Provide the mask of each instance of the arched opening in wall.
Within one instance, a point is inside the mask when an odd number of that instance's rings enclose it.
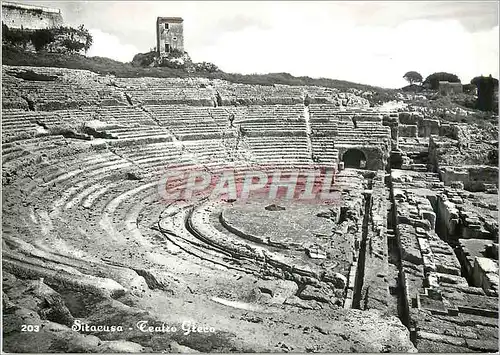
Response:
[[[357,149],[348,149],[343,155],[342,160],[344,163],[344,167],[347,168],[353,168],[362,169],[366,168],[366,160],[367,160],[365,155],[361,150]]]

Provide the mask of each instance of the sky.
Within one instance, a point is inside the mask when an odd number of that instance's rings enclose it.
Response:
[[[205,61],[215,63],[222,71],[247,74],[254,73],[287,72],[296,76],[325,77],[391,88],[397,88],[408,85],[402,77],[408,71],[417,71],[425,77],[435,72],[444,71],[454,73],[466,84],[477,75],[499,76],[499,1],[428,1],[407,2],[403,1],[354,1],[350,2],[318,1],[231,2],[191,1],[178,2],[162,1],[80,1],[70,2],[17,0],[17,2],[60,8],[66,24],[76,26],[83,24],[92,32],[94,44],[87,54],[91,56],[102,56],[125,62],[130,62],[135,54],[149,51],[156,45],[155,28],[156,16],[182,17],[184,21],[184,48],[195,62]]]

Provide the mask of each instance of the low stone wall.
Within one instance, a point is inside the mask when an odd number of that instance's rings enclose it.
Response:
[[[439,169],[439,173],[442,181],[448,186],[457,181],[461,182],[466,190],[479,192],[491,190],[490,185],[497,186],[498,188],[498,168],[491,166],[474,166],[466,167],[446,166]]]

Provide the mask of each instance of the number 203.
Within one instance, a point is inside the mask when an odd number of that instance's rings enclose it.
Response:
[[[38,325],[21,325],[21,331],[24,332],[39,332],[40,328],[40,326]]]

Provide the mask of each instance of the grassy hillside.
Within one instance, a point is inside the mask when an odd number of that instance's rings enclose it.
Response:
[[[299,86],[297,85],[305,85],[320,86],[345,90],[352,88],[364,91],[376,92],[375,96],[382,101],[391,100],[396,90],[387,89],[345,81],[323,78],[316,79],[308,77],[295,77],[287,73],[254,74],[248,75],[221,72],[209,73],[198,73],[194,74],[188,73],[182,69],[174,69],[166,67],[139,67],[133,66],[129,63],[123,63],[108,58],[98,57],[88,57],[76,54],[34,53],[21,50],[17,48],[3,45],[2,50],[2,62],[6,65],[46,66],[88,70],[102,74],[112,74],[118,77],[178,77],[182,78],[195,76],[216,79],[221,79],[236,83],[259,85],[268,85],[279,84]]]

